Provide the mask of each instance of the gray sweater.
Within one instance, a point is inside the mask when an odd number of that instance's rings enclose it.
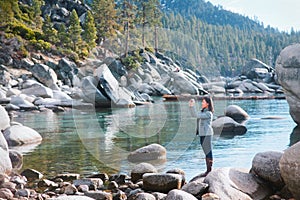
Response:
[[[197,112],[196,108],[197,107],[193,106],[189,108],[192,116],[200,120],[196,120],[199,121],[198,125],[199,131],[198,129],[199,136],[209,136],[213,135],[212,123],[213,117],[213,113],[207,109],[204,109],[204,111]]]

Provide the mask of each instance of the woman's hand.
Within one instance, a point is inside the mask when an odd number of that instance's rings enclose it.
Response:
[[[193,107],[195,103],[195,101],[196,100],[192,99],[190,100],[189,101],[189,107]]]

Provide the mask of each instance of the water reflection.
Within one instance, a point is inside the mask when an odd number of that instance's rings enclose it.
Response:
[[[293,130],[290,136],[290,142],[289,146],[291,146],[295,144],[300,141],[300,127],[298,126],[296,126]]]
[[[83,174],[102,171],[107,173],[113,172],[129,172],[133,164],[127,161],[128,154],[134,150],[152,143],[159,143],[167,149],[167,162],[157,164],[160,170],[176,168],[181,168],[187,173],[187,179],[202,171],[204,164],[203,160],[204,156],[199,143],[199,138],[195,136],[196,120],[190,116],[188,105],[187,101],[169,102],[157,101],[152,105],[147,105],[129,109],[73,110],[69,112],[59,113],[20,113],[18,120],[23,124],[36,130],[43,136],[43,142],[25,155],[24,160],[24,168],[34,168],[46,174],[52,173],[71,172]],[[214,143],[214,154],[216,158],[215,167],[231,166],[236,167],[247,167],[251,164],[251,160],[256,153],[269,150],[282,150],[299,140],[299,128],[295,128],[291,135],[292,129],[295,125],[289,115],[288,105],[285,101],[271,100],[265,100],[247,101],[215,101],[215,117],[223,115],[226,107],[231,104],[240,105],[251,117],[245,124],[248,130],[244,135],[236,136],[230,139],[216,136]],[[284,118],[276,121],[276,127],[273,119],[260,120],[265,117],[275,115]]]

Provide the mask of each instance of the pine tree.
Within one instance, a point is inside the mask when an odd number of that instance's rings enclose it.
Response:
[[[82,37],[83,41],[85,41],[88,46],[89,51],[90,50],[94,48],[96,46],[97,32],[95,25],[94,19],[90,11],[88,11],[86,16],[85,21],[83,25],[83,30]]]
[[[81,28],[79,19],[77,13],[75,9],[73,9],[70,16],[70,24],[68,28],[68,35],[72,43],[72,47],[71,49],[76,52],[78,52],[79,48],[82,44],[82,40],[81,36],[82,28]]]
[[[155,27],[158,25],[162,26],[161,25],[161,12],[159,8],[160,6],[160,4],[158,0],[137,0],[138,9],[139,9],[137,20],[138,22],[142,27],[142,41],[143,47],[144,49],[146,45],[145,34],[146,26],[151,27]],[[154,39],[157,40],[157,38]]]
[[[122,5],[121,3],[120,14],[121,20],[120,20],[123,25],[123,29],[125,37],[125,43],[124,56],[127,57],[128,53],[130,38],[130,30],[135,28],[134,24],[136,13],[136,6],[129,0],[123,0]]]
[[[66,27],[64,23],[63,23],[59,25],[58,30],[58,34],[57,32],[58,39],[59,41],[58,40],[59,45],[60,45],[65,48],[71,48],[71,40],[68,35]]]
[[[42,23],[43,23],[41,15],[42,15],[41,8],[41,7],[44,3],[44,1],[42,0],[33,0],[32,2],[33,8],[33,12],[34,14],[33,19],[35,22],[37,28],[41,28],[42,27]]]
[[[5,26],[10,22],[14,21],[14,4],[15,6],[14,2],[18,2],[18,0],[1,0],[0,3],[0,28],[4,27]]]
[[[116,34],[116,30],[118,27],[116,21],[117,17],[116,16],[115,4],[113,0],[94,0],[92,4],[92,8],[95,22],[97,31],[97,36],[98,44],[102,42],[107,38],[112,36]]]
[[[57,41],[57,31],[53,28],[53,24],[52,24],[50,16],[46,16],[45,20],[42,26],[42,29],[44,34],[45,40],[51,43],[57,43],[58,39]]]

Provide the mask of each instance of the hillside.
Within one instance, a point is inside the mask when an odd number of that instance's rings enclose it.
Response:
[[[252,20],[247,17],[225,10],[219,6],[215,6],[208,1],[200,0],[161,0],[162,7],[165,13],[172,12],[177,13],[188,19],[190,19],[194,16],[202,21],[207,23],[207,24],[224,26],[229,25],[236,28],[243,30],[254,30],[252,29],[263,31],[263,25],[258,22]]]
[[[70,0],[60,1],[49,1],[35,0],[31,1],[19,0],[5,0],[0,2],[0,9],[6,12],[1,12],[1,30],[5,32],[7,37],[18,37],[22,47],[20,51],[13,53],[20,58],[28,56],[33,50],[59,56],[66,56],[77,62],[87,58],[95,46],[101,46],[113,51],[117,55],[127,57],[124,64],[130,68],[138,66],[138,58],[134,56],[127,56],[129,51],[136,51],[142,48],[155,49],[177,60],[183,67],[194,70],[198,69],[208,76],[232,76],[237,75],[241,72],[241,68],[253,57],[273,67],[277,57],[283,48],[300,40],[300,32],[287,33],[278,31],[270,27],[265,27],[260,23],[239,14],[232,13],[203,0],[155,0],[147,2],[119,0],[111,1],[96,0],[92,1],[74,1]],[[87,6],[83,2],[89,2]]]

